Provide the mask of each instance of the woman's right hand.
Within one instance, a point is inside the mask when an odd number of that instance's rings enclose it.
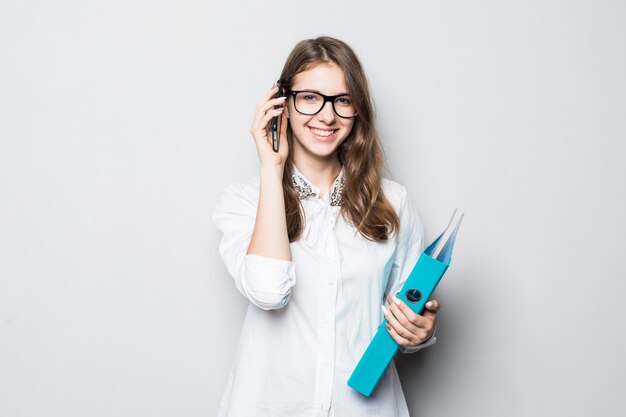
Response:
[[[257,105],[254,118],[251,129],[251,133],[255,142],[262,167],[284,167],[289,151],[287,137],[287,131],[288,119],[284,114],[284,106],[286,103],[286,97],[274,98],[278,90],[276,83]],[[272,146],[272,137],[270,125],[272,118],[281,115],[279,128],[280,136],[279,152],[274,152]],[[274,106],[281,106],[280,108],[274,109]]]

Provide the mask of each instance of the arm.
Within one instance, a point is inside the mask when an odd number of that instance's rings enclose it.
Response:
[[[250,243],[247,249],[247,254],[257,255],[266,257],[291,261],[291,253],[287,229],[282,182],[284,166],[277,167],[262,167],[260,175],[260,191],[255,223]]]
[[[292,287],[295,283],[295,265],[291,260],[291,253],[287,231],[282,182],[283,172],[289,149],[287,140],[282,141],[279,152],[274,152],[267,129],[269,121],[283,112],[282,108],[273,107],[283,105],[285,98],[271,98],[277,93],[277,85],[273,87],[257,105],[251,131],[261,163],[260,182],[258,196],[240,186],[235,185],[228,188],[224,193],[214,213],[213,219],[216,226],[222,234],[220,245],[220,253],[239,291],[258,307],[265,310],[282,308],[287,304]],[[287,135],[287,118],[282,116],[280,128],[283,138]]]
[[[274,152],[268,130],[268,124],[273,117],[277,117],[282,114],[284,107],[275,109],[274,106],[283,104],[286,97],[272,98],[279,89],[275,84],[272,88],[258,104],[251,129],[261,164],[260,179],[260,191],[254,228],[247,254],[250,254],[291,261],[291,254],[287,229],[282,181],[285,165],[289,151],[287,139],[282,141],[278,152]],[[280,117],[280,133],[284,139],[287,135],[287,117]]]
[[[220,235],[219,252],[229,273],[234,279],[236,288],[251,302],[258,307],[265,310],[282,308],[287,304],[292,287],[295,283],[295,264],[289,260],[280,259],[254,254],[247,254],[256,220],[257,204],[259,197],[258,189],[254,185],[232,184],[223,192],[213,213],[213,221]]]

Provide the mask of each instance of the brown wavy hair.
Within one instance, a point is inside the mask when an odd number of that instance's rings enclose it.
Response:
[[[337,153],[339,161],[345,168],[344,187],[342,198],[341,213],[348,222],[355,227],[362,236],[371,241],[387,240],[391,234],[399,231],[399,220],[393,207],[384,194],[381,187],[382,171],[384,164],[383,150],[376,130],[374,108],[367,79],[359,59],[351,48],[343,41],[330,37],[325,36],[301,41],[294,48],[288,57],[282,71],[280,81],[288,87],[292,85],[297,74],[322,63],[333,63],[343,70],[350,95],[357,112],[351,132],[338,148]],[[298,193],[291,182],[293,158],[291,151],[288,156],[283,177],[283,184],[288,235],[291,242],[297,240],[301,234],[304,226],[304,217]],[[293,134],[290,124],[287,129],[287,137],[290,149],[293,149]]]

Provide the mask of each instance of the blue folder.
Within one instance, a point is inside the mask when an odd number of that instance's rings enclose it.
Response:
[[[419,315],[450,264],[451,255],[457,233],[463,214],[454,225],[455,211],[445,231],[430,245],[423,251],[397,297],[406,303],[414,311]],[[391,336],[386,328],[386,319],[384,319],[377,332],[365,351],[348,381],[348,385],[365,396],[370,396],[398,350],[399,346]]]

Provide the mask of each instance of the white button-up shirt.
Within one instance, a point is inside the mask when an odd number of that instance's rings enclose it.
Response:
[[[407,196],[406,189],[394,181],[383,179],[381,188],[399,215],[400,227],[398,239],[392,236],[386,241],[373,242],[366,239],[340,215],[341,193],[343,189],[344,168],[321,199],[319,190],[294,167],[293,182],[300,195],[305,215],[305,224],[302,236],[291,244],[292,261],[281,260],[246,254],[254,226],[260,187],[259,176],[245,183],[231,184],[223,193],[213,214],[213,220],[221,236],[219,251],[236,287],[250,302],[241,334],[235,362],[230,373],[219,411],[218,417],[344,417],[351,416],[409,417],[404,395],[393,360],[371,397],[366,397],[346,385],[349,377],[384,318],[380,306],[385,303],[384,295],[398,293],[423,250],[423,232],[415,207]],[[401,352],[412,353],[435,342],[433,338],[411,350],[400,347]]]

